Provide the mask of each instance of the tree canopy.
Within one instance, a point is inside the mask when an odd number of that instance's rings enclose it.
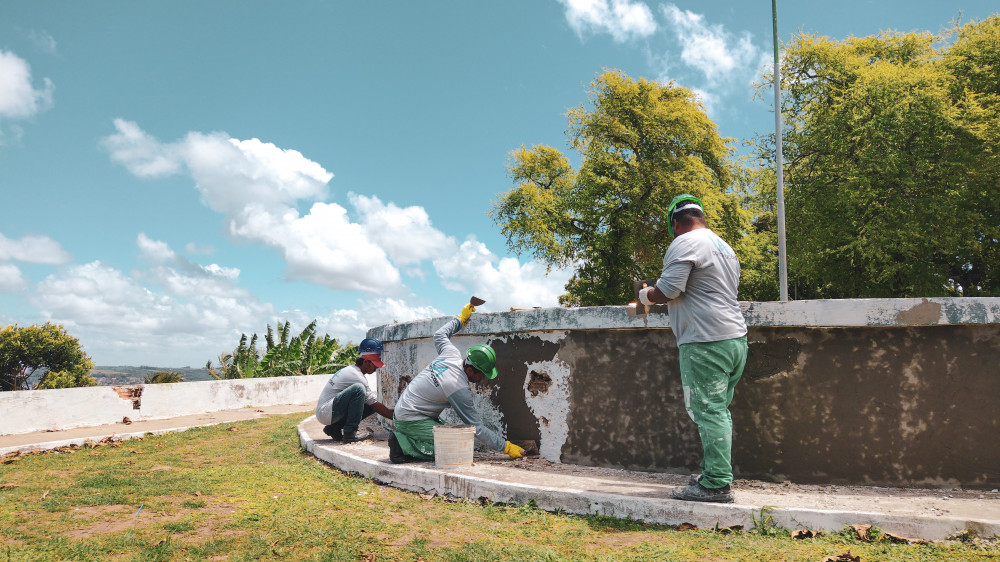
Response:
[[[81,347],[78,339],[68,334],[62,325],[47,323],[43,325],[34,324],[26,327],[10,325],[0,330],[0,390],[4,391],[89,386],[97,385],[96,380],[89,375],[94,363]]]
[[[782,71],[786,205],[790,281],[796,284],[800,298],[890,297],[1000,294],[1000,199],[996,150],[999,124],[1000,20],[995,17],[983,22],[972,22],[951,31],[956,40],[928,33],[889,33],[840,41],[800,33],[784,50]],[[758,144],[773,165],[773,141]]]
[[[644,79],[634,80],[618,71],[609,71],[599,75],[591,85],[589,104],[568,111],[570,146],[579,153],[582,162],[577,170],[558,149],[542,145],[512,151],[508,169],[517,187],[498,198],[489,214],[500,226],[512,251],[529,252],[549,267],[572,267],[576,270],[560,300],[563,304],[590,305],[624,304],[633,298],[633,280],[659,275],[663,256],[670,241],[665,214],[672,197],[686,192],[698,196],[705,203],[708,226],[738,247],[748,226],[749,215],[740,205],[740,197],[729,190],[733,174],[730,149],[691,91],[671,83],[666,85]]]

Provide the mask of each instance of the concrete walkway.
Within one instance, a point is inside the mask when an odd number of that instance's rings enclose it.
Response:
[[[394,487],[421,493],[520,504],[533,500],[541,509],[579,514],[598,514],[672,525],[690,523],[705,528],[740,526],[749,530],[767,505],[776,525],[791,529],[839,531],[846,525],[874,525],[893,535],[912,539],[941,540],[970,528],[983,538],[1000,536],[1000,492],[981,491],[797,485],[738,480],[733,484],[736,501],[732,504],[706,504],[670,499],[673,487],[687,484],[688,476],[630,471],[552,463],[539,458],[528,458],[512,461],[502,454],[476,452],[473,465],[456,469],[436,468],[432,462],[395,465],[388,462],[387,430],[371,425],[372,438],[346,445],[329,439],[313,416],[298,425],[301,445],[321,460],[345,472],[357,474]]]
[[[106,438],[117,440],[124,440],[145,435],[149,433],[156,434],[185,430],[190,428],[251,419],[272,415],[279,415],[295,413],[313,413],[316,403],[307,404],[264,406],[220,411],[163,419],[136,421],[106,425],[8,435],[0,435],[0,455],[16,452],[28,452],[36,450],[47,450],[70,445],[81,445],[87,441],[96,442]]]

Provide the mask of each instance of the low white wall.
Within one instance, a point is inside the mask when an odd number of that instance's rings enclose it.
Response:
[[[0,435],[5,435],[119,423],[125,416],[134,421],[159,419],[247,407],[314,403],[330,374],[319,375],[173,383],[165,384],[85,387],[81,388],[0,392]]]

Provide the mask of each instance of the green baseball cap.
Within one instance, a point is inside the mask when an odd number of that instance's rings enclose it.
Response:
[[[497,375],[496,364],[496,356],[492,347],[485,344],[480,344],[469,347],[467,351],[467,359],[472,365],[489,379],[495,379]]]

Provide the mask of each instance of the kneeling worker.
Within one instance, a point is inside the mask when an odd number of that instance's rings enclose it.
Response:
[[[522,457],[525,451],[485,427],[473,404],[473,396],[470,384],[497,377],[495,351],[488,345],[476,345],[468,348],[465,359],[449,338],[466,323],[476,307],[468,303],[458,315],[434,333],[434,341],[438,356],[410,382],[396,402],[394,423],[396,430],[389,437],[390,461],[400,463],[421,460],[434,460],[433,427],[443,423],[438,418],[444,409],[449,405],[464,422],[476,426],[476,438],[494,450],[506,452],[513,459]]]
[[[385,366],[381,359],[383,346],[380,340],[373,338],[366,338],[359,343],[359,356],[354,365],[347,366],[333,375],[323,389],[318,400],[315,412],[316,419],[325,426],[323,431],[334,440],[340,440],[345,443],[359,442],[356,433],[361,421],[376,412],[385,418],[392,419],[393,411],[377,401],[376,394],[369,388],[366,376]]]

